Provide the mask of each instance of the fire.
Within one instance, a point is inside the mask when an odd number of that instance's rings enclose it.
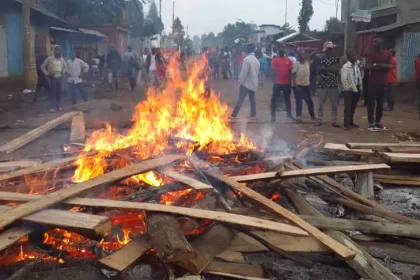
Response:
[[[204,150],[214,154],[225,154],[249,150],[255,150],[256,146],[242,134],[237,137],[229,125],[229,116],[230,110],[228,106],[221,103],[219,96],[213,92],[208,99],[203,96],[205,91],[204,80],[202,76],[203,71],[207,66],[207,62],[204,58],[192,64],[187,71],[187,79],[181,71],[176,59],[172,59],[167,67],[170,74],[170,80],[164,89],[149,88],[146,100],[137,105],[132,119],[133,125],[129,131],[123,135],[109,125],[104,130],[94,131],[89,138],[84,152],[95,150],[99,152],[93,156],[81,156],[76,162],[77,168],[73,177],[73,182],[82,182],[96,177],[106,173],[107,169],[117,164],[119,168],[131,165],[132,160],[115,155],[115,153],[127,155],[138,161],[160,155],[174,148],[170,143],[170,138],[175,137],[187,140],[176,145],[177,150],[189,155],[195,150],[199,151]],[[135,176],[129,179],[131,183],[144,182],[152,186],[162,186],[162,179],[155,173],[150,172]],[[108,158],[118,158],[117,162]]]

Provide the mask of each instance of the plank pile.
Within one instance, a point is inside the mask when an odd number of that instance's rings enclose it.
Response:
[[[373,257],[382,255],[376,251],[378,244],[356,241],[348,232],[360,232],[365,237],[383,237],[390,236],[396,240],[407,238],[420,239],[420,221],[387,210],[366,195],[373,186],[369,179],[415,186],[420,182],[420,178],[390,175],[394,163],[405,159],[410,164],[415,163],[413,153],[394,153],[390,148],[418,148],[414,145],[381,145],[350,143],[346,145],[327,144],[323,152],[329,155],[338,154],[352,155],[352,163],[331,164],[312,159],[323,149],[307,144],[299,145],[293,156],[281,157],[281,162],[272,162],[273,158],[263,154],[253,159],[253,152],[230,156],[220,156],[220,162],[211,164],[206,156],[197,154],[190,157],[178,154],[170,154],[141,161],[137,161],[117,152],[109,156],[111,160],[116,157],[123,157],[131,163],[125,167],[109,170],[104,174],[80,183],[71,183],[71,176],[74,172],[75,159],[82,157],[95,157],[95,151],[75,155],[45,162],[22,160],[9,162],[16,170],[0,174],[0,202],[0,249],[6,257],[0,258],[0,265],[22,264],[31,260],[42,262],[64,262],[82,258],[97,259],[99,268],[105,273],[124,273],[136,263],[160,261],[168,279],[201,279],[196,275],[207,274],[240,279],[269,279],[270,275],[263,266],[251,264],[245,260],[243,253],[271,251],[305,269],[313,270],[317,265],[312,256],[319,254],[330,254],[347,263],[363,279],[400,279]],[[348,219],[326,216],[305,200],[307,194],[315,195],[330,204],[378,217],[373,220]],[[83,116],[78,113],[66,116],[66,120],[73,119],[71,142],[84,141]],[[130,185],[128,177],[151,172],[163,180],[161,186],[153,188],[145,182]],[[365,178],[356,180],[360,188],[353,190],[342,185],[330,176],[343,173]],[[10,153],[35,138],[32,132],[23,142],[13,141],[2,150]],[[63,122],[63,118],[47,126],[48,129]],[[312,183],[295,184],[296,178]],[[307,166],[308,161],[322,166]]]

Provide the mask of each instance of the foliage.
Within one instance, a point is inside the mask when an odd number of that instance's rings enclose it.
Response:
[[[172,27],[172,32],[174,37],[175,43],[179,46],[183,46],[184,42],[184,38],[185,34],[184,27],[179,17],[176,17],[174,21]]]
[[[302,6],[298,19],[299,27],[299,31],[302,33],[309,31],[309,23],[314,13],[312,2],[314,1],[310,0],[302,0]]]
[[[285,23],[280,29],[286,31],[286,35],[289,34],[294,33],[296,31],[289,23]]]
[[[340,20],[334,17],[329,18],[331,19],[326,20],[325,27],[325,31],[328,31],[330,34],[335,33],[340,33],[344,31],[344,27]]]
[[[237,22],[234,24],[229,24],[225,26],[221,34],[221,38],[223,39],[223,43],[226,45],[232,45],[234,44],[234,40],[239,37],[244,37],[248,38],[252,36],[254,31],[256,31],[258,28],[256,24],[250,23],[241,22]]]
[[[220,46],[221,40],[212,32],[208,33],[210,34],[203,34],[201,37],[201,47],[215,48]]]
[[[163,31],[164,27],[164,26],[159,16],[157,7],[155,2],[154,0],[151,4],[150,8],[146,17],[144,23],[142,30],[138,37],[149,37],[154,35],[159,34]]]

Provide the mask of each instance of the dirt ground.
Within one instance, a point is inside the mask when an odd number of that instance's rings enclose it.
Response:
[[[325,142],[343,143],[350,142],[394,142],[402,139],[395,136],[419,131],[419,123],[417,110],[414,102],[415,98],[414,90],[409,87],[402,87],[397,89],[397,104],[394,112],[385,112],[383,122],[390,130],[376,133],[368,132],[367,113],[365,107],[357,107],[355,122],[360,125],[360,129],[348,131],[331,127],[327,122],[322,128],[314,127],[309,117],[306,107],[304,107],[304,122],[300,124],[286,122],[285,112],[278,112],[278,122],[272,125],[268,121],[270,117],[271,84],[267,81],[263,88],[258,91],[256,97],[258,123],[240,123],[232,125],[237,129],[245,130],[252,138],[270,140],[271,146],[282,139],[291,144],[298,143],[308,135],[317,133],[323,135]],[[85,113],[85,124],[92,125],[107,122],[115,123],[129,121],[136,104],[145,98],[144,89],[140,86],[136,92],[125,90],[118,92],[109,92],[93,89],[90,93],[90,101],[92,108],[90,112]],[[3,113],[0,120],[0,124],[9,126],[0,130],[0,146],[33,128],[61,115],[48,113],[49,101],[45,99],[35,106],[27,103],[31,96],[27,95],[19,99],[21,103],[19,107]],[[292,265],[287,265],[288,260],[280,260],[276,254],[254,254],[247,256],[247,260],[255,264],[259,263],[270,270],[270,275],[282,275],[273,279],[359,279],[359,277],[341,261],[333,262],[328,266],[322,266],[322,275],[313,275],[307,271],[292,271]],[[69,130],[52,130],[44,136],[20,149],[10,156],[14,158],[18,158],[50,152],[59,152],[61,144],[69,143]],[[399,190],[400,196],[394,196],[395,192],[387,189],[379,197],[380,201],[395,211],[412,216],[416,216],[416,209],[411,202],[416,202],[415,206],[420,205],[420,192],[412,189]],[[81,268],[73,268],[69,273],[67,268],[48,276],[34,275],[31,279],[99,279],[106,279],[88,266]],[[220,93],[221,100],[233,108],[237,99],[238,87],[236,81],[213,81],[213,87],[215,91]],[[412,265],[404,265],[394,262],[388,262],[387,266],[403,279],[411,279],[412,276],[420,273],[420,267]],[[239,116],[244,119],[250,114],[249,100],[245,101]],[[152,279],[139,273],[124,279]],[[66,113],[71,110],[70,99],[67,95],[64,100]],[[111,111],[109,108],[112,102],[122,106],[121,111]],[[343,100],[339,107],[339,124],[343,123]],[[330,107],[327,103],[325,118],[328,122],[330,118]],[[318,104],[316,96],[314,100],[316,109]],[[409,208],[408,213],[400,208]],[[300,273],[301,277],[295,278]]]

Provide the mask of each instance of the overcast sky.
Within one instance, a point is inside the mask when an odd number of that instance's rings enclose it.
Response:
[[[222,31],[223,27],[229,23],[233,23],[238,19],[248,22],[253,22],[258,25],[265,24],[273,24],[282,25],[285,21],[285,8],[286,0],[175,0],[175,17],[179,16],[185,28],[188,24],[189,30],[189,35],[200,35],[211,32],[217,33]],[[313,0],[314,10],[314,15],[310,23],[310,29],[324,29],[325,21],[336,14],[335,3],[336,0]],[[288,22],[297,29],[298,25],[297,20],[300,9],[300,4],[301,0],[288,0]],[[172,19],[172,12],[173,0],[162,0],[162,15],[166,30],[171,27]],[[159,5],[159,0],[154,1]],[[340,17],[340,7],[338,16]]]

